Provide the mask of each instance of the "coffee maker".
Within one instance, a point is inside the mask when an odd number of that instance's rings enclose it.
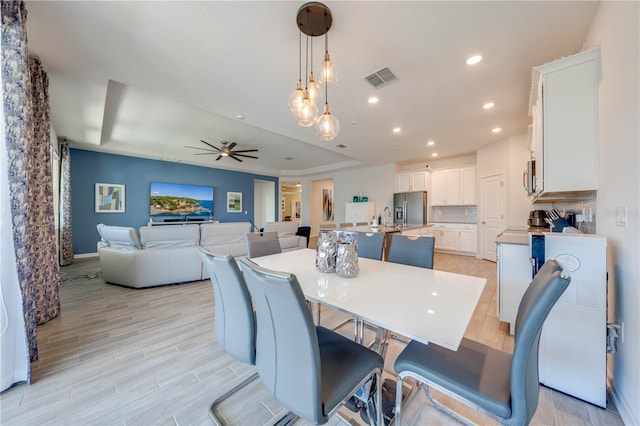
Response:
[[[547,218],[547,214],[545,210],[531,210],[529,216],[528,225],[534,227],[547,227],[549,226],[545,219]]]

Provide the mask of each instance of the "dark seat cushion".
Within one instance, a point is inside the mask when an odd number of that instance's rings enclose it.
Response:
[[[323,327],[316,327],[320,352],[322,381],[322,401],[324,415],[327,415],[344,400],[348,399],[349,394],[358,383],[369,373],[377,367],[382,369],[384,362],[380,355],[357,343]]]
[[[397,372],[410,371],[415,373],[436,384],[440,385],[458,395],[483,408],[504,418],[509,418],[511,414],[510,373],[512,355],[465,338],[457,351],[451,351],[433,344],[426,345],[413,341],[407,346],[397,358],[394,367]]]

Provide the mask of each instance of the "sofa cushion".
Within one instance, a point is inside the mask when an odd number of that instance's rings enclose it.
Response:
[[[135,228],[130,227],[114,226],[105,225],[101,223],[97,225],[97,229],[105,245],[112,247],[132,247],[140,250],[142,247],[139,235]]]
[[[298,222],[285,221],[281,222],[265,222],[264,232],[277,232],[280,238],[285,237],[292,236],[296,235],[298,228]]]
[[[200,225],[200,245],[208,248],[213,246],[231,244],[245,246],[244,234],[250,232],[251,228],[251,224],[248,222],[226,222],[222,223],[204,224]]]
[[[191,247],[198,246],[200,239],[200,232],[199,225],[169,225],[165,226],[146,226],[140,228],[140,240],[144,249],[150,249],[186,247]]]

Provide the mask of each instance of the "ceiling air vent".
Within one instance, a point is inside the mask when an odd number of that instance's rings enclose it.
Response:
[[[342,144],[338,144],[340,145],[336,145],[336,147],[343,149],[346,148],[346,145]]]
[[[378,88],[396,80],[398,80],[396,76],[389,67],[385,67],[365,77],[364,77],[373,87]]]

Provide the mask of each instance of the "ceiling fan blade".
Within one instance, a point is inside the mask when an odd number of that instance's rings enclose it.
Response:
[[[211,151],[207,152],[201,153],[196,153],[193,155],[207,155],[218,154],[218,153]]]
[[[258,152],[258,149],[248,149],[246,150],[235,150],[234,153],[239,153],[254,152]]]
[[[209,151],[211,151],[207,148],[198,147],[188,146],[183,146],[188,148],[195,149]]]
[[[243,154],[238,154],[234,152],[232,155],[234,156],[238,156],[247,158],[251,158],[258,159],[259,157]]]
[[[220,151],[220,149],[207,142],[203,140],[199,140],[203,143],[204,143],[212,148],[213,148],[217,151]]]
[[[222,155],[218,155],[218,157],[214,160],[216,161],[220,160],[222,157]]]
[[[233,142],[228,146],[229,150],[231,150],[238,144],[235,142]]]
[[[243,162],[244,161],[238,158],[233,154],[230,154],[229,157],[234,159],[235,160],[239,162]]]

